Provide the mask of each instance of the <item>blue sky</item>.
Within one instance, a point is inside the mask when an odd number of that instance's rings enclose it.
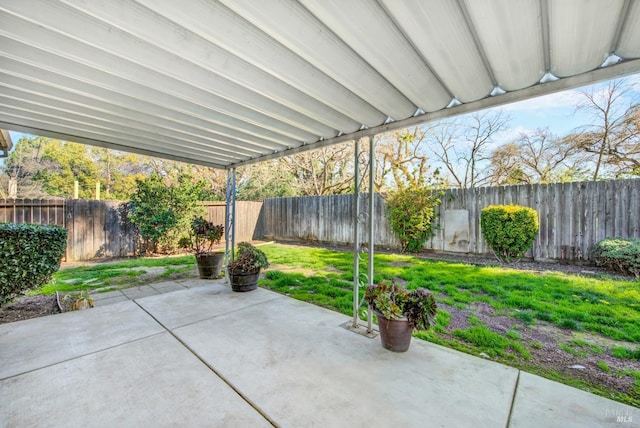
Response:
[[[582,125],[589,123],[589,118],[581,111],[576,111],[576,107],[583,99],[579,92],[592,86],[596,93],[606,87],[609,81],[560,92],[502,106],[495,108],[502,110],[511,117],[509,130],[501,135],[500,142],[506,142],[512,137],[522,132],[539,128],[549,128],[554,134],[563,135]],[[625,78],[631,85],[633,90],[628,93],[628,100],[640,103],[640,73]]]

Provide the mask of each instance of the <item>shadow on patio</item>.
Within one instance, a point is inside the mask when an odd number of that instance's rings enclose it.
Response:
[[[409,352],[397,355],[381,348],[379,338],[369,339],[340,327],[349,317],[262,289],[248,293],[234,293],[222,283],[203,282],[202,286],[106,305],[88,311],[74,312],[0,326],[0,426],[326,426],[421,426],[480,427],[597,426],[615,424],[619,417],[626,417],[626,426],[639,426],[640,416],[637,409],[495,363],[414,339]]]

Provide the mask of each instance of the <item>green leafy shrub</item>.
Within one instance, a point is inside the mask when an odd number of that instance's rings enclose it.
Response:
[[[266,254],[261,250],[247,242],[240,242],[238,246],[237,254],[235,260],[229,264],[228,271],[232,274],[236,274],[251,273],[257,271],[262,268],[267,268],[269,264]]]
[[[597,266],[605,266],[616,271],[627,274],[633,274],[636,278],[640,278],[640,239],[624,238],[608,238],[598,242],[592,251],[592,257]]]
[[[192,217],[202,213],[203,209],[197,206],[197,202],[205,199],[207,195],[206,188],[206,182],[202,180],[194,182],[191,176],[184,174],[180,174],[171,181],[157,174],[153,174],[147,178],[136,180],[136,189],[131,198],[131,206],[128,213],[130,221],[134,224],[142,238],[154,253],[162,249],[171,251],[177,248],[182,237],[189,237]]]
[[[4,303],[28,289],[44,285],[59,268],[61,259],[66,248],[67,230],[61,227],[53,225],[19,224],[0,223],[0,304]]]
[[[440,199],[429,189],[425,187],[413,186],[401,189],[391,194],[388,202],[391,228],[398,237],[400,241],[403,251],[412,252],[421,252],[426,241],[433,236],[432,224],[435,214],[434,208],[440,203]]]
[[[525,252],[531,248],[539,228],[538,219],[536,211],[530,208],[516,205],[491,205],[482,210],[480,219],[482,235],[499,260],[505,263],[512,263],[522,258]]]

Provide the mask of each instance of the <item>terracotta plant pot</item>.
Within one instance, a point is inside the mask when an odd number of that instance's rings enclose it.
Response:
[[[245,292],[255,290],[257,287],[257,283],[259,278],[260,270],[249,273],[229,273],[230,282],[233,291],[238,292]]]
[[[395,352],[403,352],[407,351],[410,345],[412,334],[414,327],[406,318],[396,319],[398,320],[384,318],[382,314],[377,311],[375,311],[378,318],[378,324],[382,346],[386,349]]]
[[[202,255],[196,255],[197,266],[199,273],[199,277],[202,279],[216,279],[221,277],[221,271],[224,259],[224,253],[209,253]]]

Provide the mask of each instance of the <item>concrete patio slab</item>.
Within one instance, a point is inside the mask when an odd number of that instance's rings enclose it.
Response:
[[[162,293],[184,290],[186,287],[174,281],[169,281],[171,282],[164,282],[160,283],[150,284],[150,287]]]
[[[219,282],[192,280],[192,288],[86,310],[0,325],[0,426],[266,426],[270,423],[282,426],[337,426],[548,427],[637,426],[640,419],[637,409],[508,367],[415,339],[407,353],[396,354],[382,349],[379,338],[369,339],[340,327],[349,317],[262,289],[247,293],[235,293]]]
[[[189,278],[191,279],[177,280],[175,281],[187,288],[191,288],[204,286],[214,284],[223,284],[225,280],[223,279],[205,280],[201,279],[197,279]]]
[[[117,297],[122,297],[123,295],[121,291],[119,290],[113,290],[115,291],[103,292],[95,292],[91,293],[91,297],[94,301],[105,300],[111,299]]]
[[[124,295],[120,293],[120,295],[106,299],[102,299],[96,300],[94,298],[94,307],[103,306],[130,300],[129,298],[128,298]]]
[[[141,298],[160,294],[158,291],[147,285],[148,286],[134,287],[123,289],[121,291],[126,297],[132,300]]]
[[[107,348],[162,332],[165,330],[146,314],[134,302],[128,301],[81,311],[69,312],[57,315],[0,325],[0,379],[26,372]]]
[[[230,311],[238,310],[271,300],[285,298],[284,296],[262,289],[247,293],[235,293],[228,287],[220,283],[208,283],[207,285],[141,299],[138,302],[141,306],[155,317],[161,324],[170,329],[185,325],[220,315]]]
[[[314,426],[409,426],[504,427],[510,411],[518,370],[420,341],[414,340],[409,352],[398,354],[383,350],[378,338],[373,340],[352,333],[340,327],[347,317],[324,309],[289,299],[281,298],[228,313],[174,330],[175,334],[198,355],[216,369],[218,373],[239,389],[251,401],[258,404],[278,425],[295,427]],[[221,301],[230,297],[229,293],[220,292],[215,298]],[[153,316],[162,317],[156,311],[152,310]],[[264,290],[258,290],[255,294],[264,294]]]
[[[602,426],[635,427],[640,427],[640,410],[566,385],[551,381],[529,373],[521,372],[511,417],[510,427],[517,428],[559,427],[566,428],[578,428]]]
[[[272,426],[262,416],[167,332],[149,337],[4,380],[0,382],[0,401],[2,408],[0,415],[0,426],[9,427],[45,426],[62,427],[135,427],[158,426],[193,427],[251,427]]]

